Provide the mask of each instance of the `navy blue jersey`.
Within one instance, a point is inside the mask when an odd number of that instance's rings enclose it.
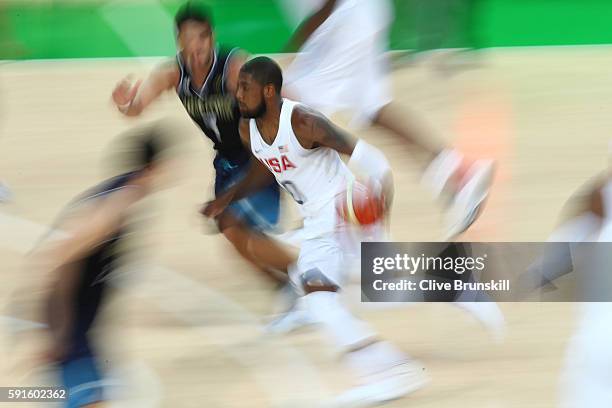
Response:
[[[176,55],[180,73],[180,79],[176,90],[179,98],[190,116],[198,125],[204,133],[214,144],[214,148],[223,156],[236,163],[243,163],[249,160],[249,153],[244,147],[240,139],[239,128],[240,113],[235,96],[227,91],[226,77],[231,57],[238,49],[226,50],[215,48],[212,66],[200,89],[195,89],[192,83],[191,74],[180,52]]]

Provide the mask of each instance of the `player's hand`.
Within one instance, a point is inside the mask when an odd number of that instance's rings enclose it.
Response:
[[[133,84],[130,77],[126,77],[118,83],[113,91],[112,96],[113,101],[118,108],[127,107],[134,99],[142,82],[140,80]]]
[[[222,196],[214,200],[208,202],[203,205],[200,211],[201,214],[208,218],[215,218],[225,211],[225,210],[231,201],[230,197],[226,196]]]

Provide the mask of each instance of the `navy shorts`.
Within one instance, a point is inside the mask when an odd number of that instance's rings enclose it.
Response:
[[[269,186],[250,196],[239,201],[232,203],[229,208],[234,215],[251,227],[263,231],[268,231],[275,228],[279,218],[280,206],[280,191],[277,183],[273,182]],[[218,154],[215,158],[213,163],[216,171],[215,186],[215,195],[217,196],[243,178],[246,174],[250,165],[248,161],[244,163],[236,163]]]

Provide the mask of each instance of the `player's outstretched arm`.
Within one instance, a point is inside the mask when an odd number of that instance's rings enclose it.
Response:
[[[144,81],[139,81],[132,83],[131,79],[128,77],[119,82],[113,91],[112,96],[113,101],[120,112],[127,116],[137,116],[165,91],[175,88],[178,84],[180,76],[180,72],[177,63],[172,60],[161,64],[154,69]]]
[[[214,200],[205,204],[200,212],[207,217],[212,218],[216,217],[222,213],[232,202],[240,200],[253,194],[268,186],[274,182],[274,177],[270,171],[266,166],[253,156],[251,156],[249,169],[245,177],[239,182],[235,184],[220,195]],[[239,128],[241,139],[246,148],[250,151],[250,140],[248,120],[241,119]]]

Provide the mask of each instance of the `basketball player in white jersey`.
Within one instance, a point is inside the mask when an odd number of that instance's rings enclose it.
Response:
[[[562,372],[559,393],[559,408],[600,408],[612,406],[612,302],[602,301],[610,299],[612,291],[612,274],[609,269],[612,264],[612,252],[610,248],[612,241],[612,172],[608,170],[571,199],[569,204],[571,213],[551,235],[548,241],[569,243],[569,245],[553,246],[555,252],[547,255],[546,267],[540,269],[540,274],[528,276],[528,281],[537,286],[547,284],[564,275],[573,272],[577,274],[578,289],[580,287],[579,299],[584,302],[578,304],[579,316],[577,328],[570,341],[566,352],[564,368]],[[588,247],[581,243],[590,242],[594,243]]]
[[[489,160],[467,161],[461,153],[446,146],[443,142],[424,132],[416,119],[393,102],[386,58],[388,31],[393,18],[390,0],[299,0],[300,7],[290,7],[304,14],[306,5],[310,3],[313,14],[301,24],[290,41],[287,51],[299,50],[295,59],[286,71],[284,94],[315,108],[328,116],[341,111],[353,111],[353,125],[375,124],[397,136],[404,146],[408,142],[412,151],[422,156],[425,169],[423,173],[423,182],[437,198],[444,192],[449,194],[452,198],[446,217],[445,239],[452,239],[465,230],[477,219],[488,193],[493,176],[494,164]]]
[[[246,63],[242,68],[239,75],[237,98],[243,119],[240,124],[240,134],[244,144],[250,147],[254,158],[249,172],[245,178],[209,204],[203,211],[208,217],[217,217],[230,204],[266,185],[272,177],[293,196],[304,218],[304,236],[295,270],[291,274],[290,279],[304,294],[301,300],[311,319],[320,324],[335,345],[346,353],[345,360],[351,371],[357,375],[361,385],[339,397],[334,406],[371,406],[389,400],[401,397],[423,385],[425,381],[421,370],[390,343],[378,340],[374,332],[363,322],[353,317],[339,300],[338,291],[346,277],[347,272],[339,237],[346,226],[337,213],[334,199],[354,176],[341,159],[339,154],[350,155],[349,165],[362,170],[383,187],[388,198],[392,192],[391,170],[385,157],[379,150],[339,130],[319,113],[305,106],[281,97],[282,73],[279,66],[268,57],[258,57]]]
[[[299,27],[289,42],[288,51],[299,50],[294,60],[286,70],[284,94],[317,109],[328,116],[346,110],[353,112],[352,124],[358,126],[370,124],[379,126],[396,136],[402,145],[409,145],[411,152],[419,154],[423,160],[422,182],[436,197],[451,196],[445,203],[450,203],[445,219],[446,229],[444,236],[445,240],[452,240],[471,225],[479,215],[493,179],[494,163],[489,160],[468,161],[460,152],[449,148],[419,125],[419,120],[405,110],[399,108],[393,100],[386,56],[388,32],[393,19],[392,6],[390,0],[282,0],[286,8],[301,15],[313,12]],[[505,322],[499,307],[494,302],[472,302],[455,301],[453,305],[467,311],[486,327],[496,340],[504,338]]]

